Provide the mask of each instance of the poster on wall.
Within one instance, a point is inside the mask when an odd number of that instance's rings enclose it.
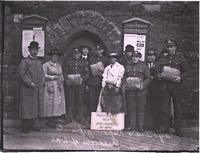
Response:
[[[134,49],[142,54],[142,56],[141,60],[144,61],[145,59],[145,49],[146,39],[146,35],[130,34],[124,34],[124,42],[123,46],[124,46],[123,50],[125,50],[125,47],[129,44],[135,47],[134,48]]]
[[[28,46],[29,46],[31,41],[33,41],[33,40],[38,42],[39,44],[39,51],[37,56],[42,57],[44,57],[45,53],[44,54],[45,38],[44,30],[41,29],[43,28],[33,28],[33,30],[23,30],[22,33],[22,53],[23,57],[27,57],[29,55],[29,51]]]

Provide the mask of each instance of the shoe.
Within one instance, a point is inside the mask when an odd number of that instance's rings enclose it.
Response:
[[[30,131],[40,131],[40,128],[36,127],[32,127],[31,126]]]
[[[159,128],[161,129],[159,129],[154,132],[159,134],[160,133],[168,133],[169,131],[169,129]]]
[[[133,131],[133,128],[132,127],[129,127],[125,128],[125,131]]]
[[[22,132],[26,134],[30,133],[31,132],[27,129],[22,129]]]

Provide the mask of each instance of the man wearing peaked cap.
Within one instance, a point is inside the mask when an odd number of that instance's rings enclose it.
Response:
[[[181,100],[182,100],[181,96],[182,94],[180,90],[181,86],[181,82],[185,80],[189,75],[189,71],[188,64],[185,58],[177,54],[177,42],[172,39],[168,39],[165,41],[165,45],[168,51],[161,54],[163,55],[159,57],[155,64],[156,66],[156,76],[161,82],[161,88],[160,93],[163,93],[163,99],[162,103],[159,103],[158,107],[160,110],[160,117],[161,122],[158,127],[157,133],[164,133],[169,132],[170,118],[171,100],[172,98],[172,103],[175,107],[174,108],[174,122],[175,134],[179,136],[182,136],[183,134],[181,126],[182,122],[182,109]],[[163,75],[167,68],[167,75],[171,74],[170,77],[166,77],[166,75]]]
[[[108,59],[104,55],[104,49],[100,44],[96,45],[96,48],[94,56],[91,56],[90,60],[89,58],[89,64],[90,74],[87,82],[88,86],[89,103],[88,112],[89,117],[91,114],[91,112],[96,112],[99,99],[99,97],[101,89],[102,75],[105,68],[109,63]]]
[[[140,132],[143,132],[144,123],[145,107],[146,103],[147,87],[149,85],[150,81],[150,72],[148,67],[145,63],[140,61],[140,59],[142,55],[139,51],[134,51],[132,55],[132,63],[128,64],[125,68],[124,79],[123,79],[124,84],[123,85],[125,89],[127,111],[127,115],[126,117],[127,121],[126,130],[136,130]]]
[[[77,48],[73,48],[72,50],[73,54],[73,58],[66,62],[65,67],[64,76],[66,81],[66,85],[67,105],[67,122],[72,122],[73,117],[74,118],[80,123],[85,125],[88,124],[85,119],[83,110],[84,104],[83,98],[85,90],[85,85],[87,78],[88,80],[89,72],[88,66],[81,58],[81,53],[79,49]]]

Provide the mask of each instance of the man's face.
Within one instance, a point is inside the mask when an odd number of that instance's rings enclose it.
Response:
[[[115,57],[110,57],[110,61],[112,65],[113,64],[117,62],[117,58]]]
[[[89,51],[89,49],[87,48],[83,48],[82,51],[82,53],[84,56],[88,55]]]
[[[104,50],[102,48],[101,50],[97,50],[96,52],[99,57],[103,56],[103,54]]]
[[[129,58],[131,58],[132,54],[132,52],[126,52],[126,56]]]
[[[32,57],[36,57],[38,53],[38,49],[36,48],[30,48],[29,50],[30,54]]]
[[[59,56],[55,54],[53,55],[52,55],[51,59],[54,63],[57,62],[59,57],[57,57]]]
[[[81,55],[82,54],[78,52],[73,54],[74,58],[75,59],[79,59]]]
[[[174,55],[176,52],[176,46],[172,45],[173,46],[168,46],[169,54],[170,54]]]
[[[152,55],[148,55],[147,57],[147,61],[150,62],[154,62],[156,57],[154,54]]]
[[[134,63],[138,63],[140,61],[140,57],[138,56],[133,56],[132,59],[133,64]]]

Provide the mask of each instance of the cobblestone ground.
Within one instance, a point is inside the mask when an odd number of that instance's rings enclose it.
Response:
[[[191,122],[184,127],[185,137],[178,137],[171,134],[167,135],[163,134],[158,135],[150,131],[147,131],[143,133],[132,131],[94,131],[86,129],[79,124],[75,122],[69,124],[65,126],[57,128],[49,128],[43,127],[41,131],[37,132],[33,132],[26,134],[21,133],[20,129],[7,128],[7,129],[4,128],[4,137],[3,143],[4,149],[18,150],[107,150],[136,151],[159,150],[178,151],[182,150],[191,151],[198,151],[199,144],[198,135],[199,130],[197,122]]]

